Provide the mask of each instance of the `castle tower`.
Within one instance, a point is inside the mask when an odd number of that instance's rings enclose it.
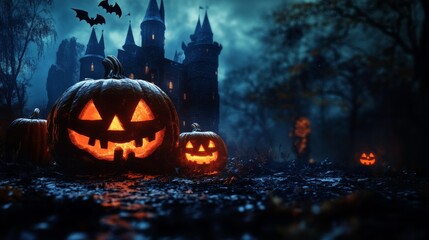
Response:
[[[141,49],[142,52],[140,62],[144,65],[140,67],[145,68],[144,79],[158,84],[159,83],[162,71],[162,65],[164,58],[164,52],[165,30],[166,28],[164,22],[164,6],[161,0],[161,12],[158,6],[156,0],[150,0],[144,19],[140,25],[142,42]]]
[[[219,123],[219,105],[218,82],[218,58],[223,46],[218,43],[213,41],[213,34],[206,10],[202,26],[198,19],[194,34],[190,35],[191,41],[188,45],[183,43],[182,46],[186,57],[183,63],[186,69],[186,76],[187,80],[184,87],[183,97],[184,105],[183,103],[182,130],[190,130],[190,125],[194,122],[198,122],[203,129],[217,132]]]
[[[192,122],[197,122],[206,130],[218,131],[219,117],[218,72],[219,57],[222,47],[219,43],[213,41],[213,34],[207,12],[205,12],[204,18],[198,18],[195,30],[190,36],[189,44],[182,43],[183,54],[176,51],[172,60],[165,58],[164,46],[165,38],[165,18],[164,1],[160,0],[159,8],[156,0],[149,0],[145,15],[140,25],[141,47],[136,44],[130,21],[122,49],[118,49],[117,56],[124,68],[126,74],[129,78],[142,79],[155,83],[171,98],[179,115],[182,131],[190,131]],[[104,57],[104,38],[102,34],[99,43],[93,28],[87,47],[86,53],[81,59],[81,79],[88,78],[98,79],[103,77],[104,71],[101,63]]]
[[[123,44],[122,49],[118,49],[118,58],[121,62],[124,68],[125,74],[130,78],[136,78],[143,79],[143,71],[141,66],[139,65],[140,61],[137,61],[136,56],[138,55],[140,48],[135,43],[134,37],[131,26],[131,21],[130,21],[124,45]]]
[[[130,20],[125,42],[123,46],[121,47],[126,51],[133,51],[136,46],[132,30],[131,26],[131,22]]]
[[[102,64],[102,60],[103,60],[105,56],[104,49],[104,38],[103,33],[98,43],[97,38],[94,28],[93,27],[90,38],[88,42],[85,54],[80,60],[80,76],[79,81],[83,80],[86,78],[99,79],[104,76],[104,69]]]

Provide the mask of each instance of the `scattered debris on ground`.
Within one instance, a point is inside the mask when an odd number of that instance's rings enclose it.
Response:
[[[25,173],[0,170],[0,220],[2,224],[0,239],[110,239],[114,237],[125,239],[135,239],[139,237],[182,239],[280,239],[335,239],[339,238],[362,239],[379,237],[385,239],[426,239],[429,235],[426,218],[429,214],[429,179],[403,172],[389,175],[378,176],[363,173],[347,174],[330,166],[321,166],[299,171],[285,170],[242,175],[230,171],[210,176],[150,176],[132,173],[115,176],[66,176],[53,170],[39,170]]]

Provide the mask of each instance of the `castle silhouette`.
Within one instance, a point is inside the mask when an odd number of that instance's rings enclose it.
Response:
[[[190,131],[192,122],[198,122],[203,129],[218,132],[219,116],[218,71],[218,58],[223,46],[213,40],[213,34],[206,10],[203,23],[198,19],[194,33],[189,36],[191,40],[188,44],[182,43],[185,59],[181,60],[177,51],[173,60],[165,58],[164,46],[165,36],[165,21],[164,4],[162,0],[159,8],[156,0],[150,0],[143,20],[140,25],[141,33],[141,46],[136,46],[130,22],[124,45],[118,51],[117,57],[121,62],[128,77],[132,79],[143,79],[154,83],[167,93],[175,105],[180,121],[181,131]],[[85,54],[80,60],[80,81],[86,78],[99,79],[104,76],[104,69],[101,63],[105,56],[104,51],[105,47],[103,34],[98,42],[94,28],[88,42]]]

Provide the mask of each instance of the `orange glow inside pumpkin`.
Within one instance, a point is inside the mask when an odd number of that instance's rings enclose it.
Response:
[[[117,116],[115,115],[111,123],[108,128],[108,131],[125,131],[125,130],[122,125],[122,124]]]
[[[155,118],[150,108],[142,98],[137,105],[132,117],[131,122],[135,122],[146,121],[154,120]]]
[[[97,109],[94,104],[93,100],[90,100],[85,106],[81,112],[78,118],[81,120],[102,120],[102,119]]]
[[[120,143],[108,141],[107,148],[101,148],[100,140],[96,138],[94,146],[89,144],[90,138],[91,137],[80,134],[73,130],[68,129],[69,137],[72,143],[80,149],[85,150],[99,160],[113,161],[115,157],[115,150],[122,150],[122,156],[125,160],[132,152],[136,158],[145,158],[151,154],[162,144],[165,133],[165,127],[163,129],[155,133],[155,138],[150,142],[148,137],[142,138],[142,144],[139,148],[134,140],[127,142]],[[154,120],[154,116],[150,108],[142,98],[137,105],[130,122],[140,122]],[[97,109],[92,99],[90,100],[82,110],[78,118],[81,120],[88,120],[92,121],[97,120],[103,120]],[[116,114],[106,131],[125,131],[123,125]]]
[[[360,158],[360,163],[363,165],[374,165],[376,161],[375,156],[372,152],[368,154],[364,153],[363,152]]]
[[[134,140],[128,142],[122,143],[118,143],[109,141],[106,149],[101,148],[98,138],[95,142],[94,147],[88,144],[90,138],[84,135],[78,133],[70,129],[68,129],[70,139],[73,144],[79,148],[89,153],[98,159],[108,161],[113,161],[114,159],[115,150],[119,149],[123,150],[122,156],[125,160],[129,154],[133,152],[136,158],[145,158],[151,154],[162,144],[165,133],[165,128],[155,133],[155,140],[150,141],[147,137],[142,140],[143,143],[141,147],[137,147]]]
[[[198,147],[198,151],[199,155],[194,155],[190,153],[185,153],[185,156],[188,161],[194,162],[197,164],[208,164],[218,159],[218,151],[215,151],[211,153],[212,154],[206,152],[206,150],[202,144]],[[188,141],[185,146],[186,149],[192,149],[194,148],[193,144],[189,141]],[[211,139],[209,142],[208,148],[210,149],[214,149],[215,148],[215,144]]]

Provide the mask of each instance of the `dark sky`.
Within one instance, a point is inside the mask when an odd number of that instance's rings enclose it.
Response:
[[[173,59],[175,50],[180,50],[182,41],[189,42],[189,35],[194,31],[198,17],[204,18],[204,10],[199,10],[199,6],[209,6],[208,14],[214,35],[214,40],[223,45],[223,50],[220,55],[219,80],[221,81],[228,69],[243,61],[257,49],[258,42],[249,35],[249,31],[260,25],[264,14],[275,8],[281,2],[285,0],[175,0],[164,0],[166,28],[165,39],[165,58]],[[55,53],[61,41],[66,38],[77,37],[78,41],[86,46],[91,30],[89,25],[75,17],[75,13],[71,8],[87,10],[92,17],[98,14],[103,15],[106,19],[106,25],[95,25],[97,35],[99,38],[103,29],[104,33],[106,49],[106,55],[117,55],[117,51],[124,43],[129,21],[131,22],[135,40],[137,45],[141,45],[140,29],[139,27],[144,17],[149,0],[116,0],[123,10],[123,15],[120,19],[115,15],[107,14],[104,9],[97,6],[100,0],[54,0],[52,14],[56,24],[57,40],[48,47],[45,55],[40,61],[32,82],[32,86],[29,90],[29,99],[28,104],[29,108],[46,106],[46,95],[45,84],[49,68],[55,61]],[[129,12],[132,16],[126,16]],[[113,0],[108,1],[113,4]]]

